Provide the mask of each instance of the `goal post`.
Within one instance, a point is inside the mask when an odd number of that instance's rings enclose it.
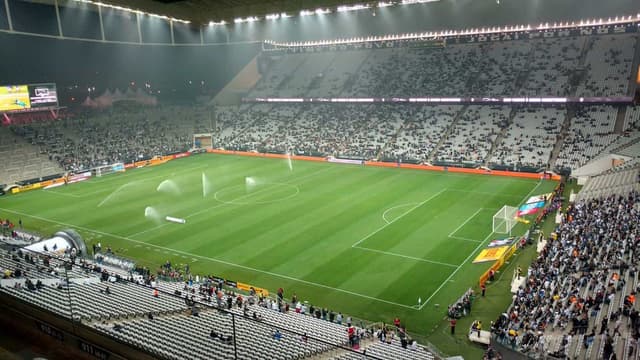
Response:
[[[493,216],[492,228],[494,233],[501,234],[510,234],[512,229],[518,222],[517,215],[518,208],[516,207],[505,205]]]
[[[118,172],[123,172],[125,171],[125,167],[124,163],[114,163],[116,164],[105,165],[96,167],[91,169],[91,172],[93,176],[100,177],[104,175],[110,174]]]
[[[211,133],[202,133],[198,134],[193,134],[193,141],[192,145],[194,150],[203,149],[212,149],[213,147],[213,134]]]

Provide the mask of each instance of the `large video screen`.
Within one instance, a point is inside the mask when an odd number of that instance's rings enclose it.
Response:
[[[56,85],[52,83],[47,84],[43,84],[29,85],[29,96],[30,100],[31,108],[50,107],[58,106],[58,99],[57,94]]]
[[[44,84],[14,85],[0,86],[0,112],[25,111],[36,111],[40,108],[54,107],[58,106],[58,100],[56,86],[54,83],[48,83]]]
[[[0,111],[13,111],[26,110],[31,108],[30,98],[29,93],[29,89],[27,85],[13,85],[9,86],[0,86]]]

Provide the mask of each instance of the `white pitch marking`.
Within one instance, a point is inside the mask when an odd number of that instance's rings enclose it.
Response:
[[[226,205],[230,205],[227,203],[221,203],[210,207],[206,208],[193,213],[186,216],[185,219],[187,219]],[[169,223],[164,223],[157,226],[135,233],[127,236],[132,238],[141,235],[158,229],[169,225]],[[329,167],[322,170],[294,179],[295,180],[299,181],[306,178],[317,175],[327,170],[332,169]],[[246,197],[251,196],[264,191],[268,190],[268,188],[264,188],[254,192],[240,196],[233,200],[239,200]]]
[[[448,238],[464,241],[478,243],[482,242],[482,240],[479,240],[462,237],[454,236],[448,236]]]
[[[97,194],[111,190],[110,188],[106,188],[89,192],[82,192],[78,194],[75,192],[64,193],[59,191],[45,190],[48,192],[64,196],[67,196],[77,198],[85,198]],[[163,175],[159,175],[148,177],[138,181],[143,182],[150,180],[161,178],[166,178],[166,175],[162,174]],[[202,165],[194,167],[186,168],[182,173],[209,167],[207,165]],[[112,180],[99,180],[91,179],[88,184],[94,183],[100,183],[109,182]],[[120,180],[124,178],[122,175],[118,177],[113,177],[113,179]],[[131,173],[134,175],[137,173]]]
[[[479,213],[483,210],[483,208],[479,208],[475,213],[468,218],[460,225],[454,230],[450,233],[449,233],[448,237],[453,237],[453,235],[463,227],[472,219]]]
[[[520,196],[516,194],[512,194],[496,193],[479,191],[450,188],[449,190],[451,191],[468,193],[475,194],[488,195],[502,197],[518,197]]]
[[[437,193],[433,195],[411,208],[407,211],[403,213],[392,221],[386,224],[369,234],[362,238],[352,245],[352,247],[355,247],[366,240],[372,236],[376,234],[395,222],[413,211],[427,202],[438,196],[447,190],[447,188],[444,188]]]
[[[434,261],[416,257],[390,252],[374,249],[365,247],[357,246],[353,248],[379,253],[387,255],[400,257],[428,263],[445,266],[454,268],[458,266],[456,265],[442,262]]]
[[[258,269],[243,265],[237,264],[223,260],[190,253],[153,244],[144,242],[126,237],[99,231],[42,217],[8,209],[0,208],[0,210],[53,223],[70,227],[74,227],[81,230],[94,232],[131,242],[143,244],[156,248],[155,251],[166,250],[170,250],[180,254],[187,255],[194,258],[205,260],[264,274],[289,280],[305,284],[335,291],[355,296],[387,304],[415,310],[414,306],[402,304],[346,290],[285,275]]]
[[[405,203],[407,204],[402,204],[395,206],[392,207],[384,211],[384,212],[382,215],[383,220],[388,224],[392,221],[387,220],[386,216],[388,212],[394,209],[399,208],[405,207],[413,205],[416,205],[416,203]]]
[[[429,302],[455,275],[462,267],[465,263],[469,261],[472,257],[494,233],[492,232],[481,242],[480,242],[474,251],[470,253],[468,257],[452,272],[449,276],[427,299],[421,306],[419,309],[420,310],[429,303]],[[542,182],[543,181],[539,181],[536,185],[520,202],[521,205],[525,200],[529,198],[531,194],[535,191]]]

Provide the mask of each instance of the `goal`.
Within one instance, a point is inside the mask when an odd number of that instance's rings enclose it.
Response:
[[[500,234],[510,234],[512,229],[517,223],[517,208],[515,207],[504,205],[493,217],[493,232]]]
[[[110,174],[117,172],[124,172],[125,168],[124,163],[116,163],[114,164],[106,165],[97,167],[92,169],[91,170],[92,175],[98,177],[105,175]]]
[[[193,149],[197,150],[198,149],[209,149],[213,148],[213,134],[211,133],[202,133],[200,134],[193,134]]]

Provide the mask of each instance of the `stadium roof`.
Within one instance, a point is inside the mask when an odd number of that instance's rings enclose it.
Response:
[[[262,16],[272,13],[286,12],[292,14],[297,14],[302,10],[313,10],[318,8],[333,7],[344,5],[362,4],[363,0],[243,0],[137,0],[133,2],[129,0],[104,0],[103,3],[121,6],[180,19],[188,20],[196,24],[205,24],[210,21],[231,20],[241,17],[256,16]]]

